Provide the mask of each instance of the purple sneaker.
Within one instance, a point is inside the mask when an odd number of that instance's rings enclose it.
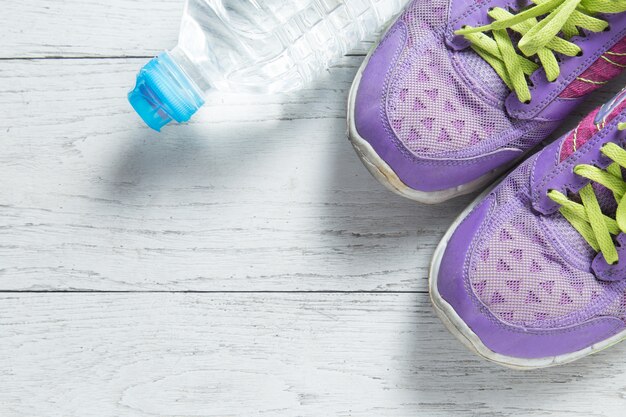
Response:
[[[626,64],[626,6],[624,2],[552,0],[536,5],[527,0],[513,2],[501,0],[415,0],[409,4],[359,70],[351,92],[348,112],[349,136],[357,152],[372,174],[391,190],[399,194],[424,203],[435,203],[482,188],[549,135],[582,100],[584,96],[618,75]],[[551,28],[542,26],[551,17],[551,23],[564,22]],[[511,10],[517,3],[527,6],[520,10]],[[481,27],[479,33],[468,33]],[[455,34],[464,27],[463,35]],[[510,21],[511,17],[523,22]]]
[[[514,368],[537,368],[570,362],[610,346],[626,338],[626,213],[626,185],[620,166],[626,166],[626,90],[603,107],[594,111],[574,130],[526,161],[492,190],[488,191],[466,210],[447,233],[435,253],[431,268],[430,293],[435,309],[451,332],[475,352],[489,360]]]

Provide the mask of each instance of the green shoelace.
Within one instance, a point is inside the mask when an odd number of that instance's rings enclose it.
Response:
[[[594,32],[600,32],[609,29],[609,23],[593,16],[599,13],[618,13],[626,11],[626,0],[532,0],[534,5],[517,14],[513,14],[503,8],[492,8],[488,14],[495,21],[488,25],[475,28],[466,26],[454,33],[463,36],[470,42],[472,49],[490,64],[511,90],[515,91],[520,101],[527,103],[531,101],[528,77],[540,67],[544,67],[548,81],[553,82],[557,80],[560,74],[560,68],[556,53],[568,56],[582,55],[582,49],[568,40],[579,34],[579,28]],[[516,49],[509,34],[508,29],[522,35]],[[485,32],[491,32],[493,37],[489,37]],[[544,16],[540,21],[536,18]]]
[[[626,182],[623,178],[621,168],[626,168],[626,150],[613,143],[608,143],[602,147],[601,152],[614,162],[605,170],[586,164],[579,165],[574,168],[574,173],[604,186],[612,191],[614,197],[618,204],[614,219],[603,214],[591,183],[582,188],[579,193],[582,204],[573,201],[559,191],[552,190],[547,194],[552,200],[561,206],[560,212],[583,237],[594,250],[602,253],[607,263],[613,265],[619,261],[618,253],[612,237],[622,233],[626,233]],[[618,124],[618,130],[626,130],[626,123]]]

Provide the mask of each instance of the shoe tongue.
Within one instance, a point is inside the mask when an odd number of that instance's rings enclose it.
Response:
[[[626,110],[626,87],[611,100],[601,107],[593,111],[582,120],[579,125],[562,140],[560,148],[560,163],[576,152],[583,150],[583,145],[596,135],[602,129],[619,115]]]
[[[544,224],[551,230],[553,235],[557,236],[562,245],[563,249],[568,252],[570,258],[574,258],[584,263],[591,263],[597,254],[594,249],[590,246],[578,231],[558,212],[546,218]],[[594,191],[602,211],[607,216],[614,218],[617,205],[612,192],[604,186],[597,184],[593,184]],[[581,202],[579,196],[570,196],[573,201]]]
[[[593,111],[579,124],[575,130],[567,134],[560,144],[560,162],[562,163],[574,153],[585,151],[583,145],[592,138],[605,126],[626,109],[626,88],[604,106]],[[546,219],[546,225],[551,228],[563,243],[567,247],[579,257],[590,262],[596,254],[576,230],[559,212]],[[597,183],[591,183],[603,214],[615,219],[617,203],[613,194],[609,189]],[[572,200],[580,202],[580,197],[576,195],[569,195]],[[626,171],[622,169],[624,178],[626,178]]]
[[[587,151],[584,145],[593,138],[618,116],[626,110],[626,87],[611,100],[601,107],[593,111],[586,117],[581,122],[572,132],[568,133],[561,142],[560,149],[560,163],[563,163],[570,156],[578,152],[583,152]],[[615,198],[610,190],[600,184],[591,182],[601,208],[607,216],[614,217],[617,206]],[[626,178],[624,170],[622,176]]]
[[[609,189],[599,184],[594,183],[593,186],[595,194],[598,200],[598,202],[604,214],[612,218],[615,218],[617,207],[617,203],[613,194]]]
[[[503,101],[511,92],[507,86],[491,66],[480,56],[470,48],[456,52],[456,57],[465,70],[467,75],[478,85],[496,98]]]

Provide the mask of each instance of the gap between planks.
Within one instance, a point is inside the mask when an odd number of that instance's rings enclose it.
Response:
[[[0,61],[23,61],[46,60],[112,60],[135,59],[152,59],[155,55],[128,55],[106,56],[59,56],[51,55],[49,56],[21,57],[0,57]],[[344,57],[364,57],[368,54],[361,52],[349,53],[344,55]]]
[[[424,295],[429,294],[429,291],[418,290],[414,291],[379,291],[357,290],[353,291],[329,290],[297,291],[299,290],[285,291],[261,290],[255,291],[231,290],[233,291],[223,290],[148,290],[144,291],[140,290],[105,290],[101,291],[97,290],[0,290],[0,294],[19,294],[23,293],[34,294],[135,294],[139,293],[144,294],[174,294],[178,293],[183,294],[347,294],[371,294],[375,295],[380,294],[417,294]]]

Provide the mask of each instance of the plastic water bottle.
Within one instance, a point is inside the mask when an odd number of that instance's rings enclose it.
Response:
[[[372,34],[401,10],[408,0],[186,0],[178,45],[171,51],[162,53],[142,68],[138,75],[136,87],[129,93],[129,101],[137,112],[150,127],[158,131],[171,121],[186,122],[204,103],[206,95],[210,90],[224,90],[269,93],[295,90],[305,85],[328,66],[331,60],[347,52],[368,36]]]

